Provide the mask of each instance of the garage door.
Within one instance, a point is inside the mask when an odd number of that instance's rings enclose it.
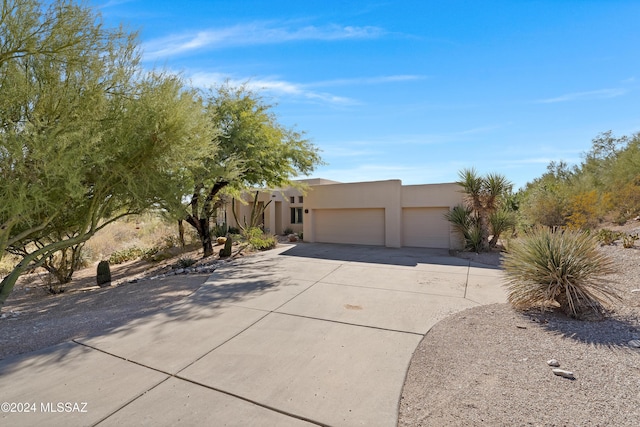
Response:
[[[434,208],[403,208],[403,246],[414,247],[439,248],[450,248],[450,223],[444,218],[444,214],[450,209],[444,207],[442,208],[436,207]]]
[[[385,220],[384,209],[320,209],[314,211],[314,223],[315,241],[327,243],[339,243],[373,245],[385,245]]]

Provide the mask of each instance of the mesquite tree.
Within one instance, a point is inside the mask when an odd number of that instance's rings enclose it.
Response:
[[[0,284],[0,307],[4,302],[22,271],[44,261],[57,251],[82,244],[104,226],[123,216],[171,203],[185,194],[192,185],[189,171],[213,153],[211,124],[204,112],[203,102],[194,91],[187,90],[179,79],[171,75],[143,73],[139,66],[135,35],[103,27],[98,16],[90,8],[65,1],[5,0],[0,20],[0,253],[10,250],[23,256],[21,262]]]
[[[317,148],[305,138],[303,134],[287,128],[278,122],[271,105],[266,104],[260,96],[244,87],[232,87],[226,84],[211,91],[208,97],[208,114],[216,133],[212,143],[217,149],[216,155],[209,159],[194,171],[194,189],[188,200],[186,222],[195,228],[202,243],[205,257],[213,254],[210,220],[215,212],[217,198],[223,190],[239,190],[249,187],[281,187],[288,184],[293,177],[310,173],[321,161]]]

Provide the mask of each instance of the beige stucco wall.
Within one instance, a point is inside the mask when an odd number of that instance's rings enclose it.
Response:
[[[402,187],[402,207],[447,207],[451,208],[463,202],[463,195],[460,191],[461,187],[454,183],[444,183],[441,184],[407,185]]]
[[[402,204],[403,208],[435,208],[450,209],[463,203],[463,194],[460,186],[454,183],[443,183],[441,184],[407,185],[402,187]],[[458,232],[447,222],[443,220],[442,224],[448,228],[450,249],[462,249],[464,246],[462,235]],[[410,231],[404,229],[405,236]]]
[[[353,226],[351,220],[353,214],[358,212],[353,209],[384,209],[384,245],[388,247],[403,247],[403,236],[407,234],[403,227],[403,208],[440,208],[449,209],[463,202],[462,196],[457,185],[452,183],[403,186],[400,180],[390,180],[380,181],[314,186],[310,188],[304,204],[304,240],[311,242],[317,241],[317,231],[314,216],[325,210],[332,210],[334,218],[336,210],[343,210],[350,220],[350,227],[342,227],[336,224],[341,233],[347,233],[341,238],[346,241],[358,241],[357,234],[369,229],[371,225],[365,222],[374,220],[365,215],[361,215],[363,223]],[[439,226],[446,227],[450,236],[449,243],[449,248],[456,249],[460,247],[460,236],[449,225],[446,221],[442,221]]]
[[[380,208],[384,209],[385,225],[384,235],[385,246],[392,247],[401,247],[401,206],[402,186],[400,180],[390,180],[388,181],[380,181],[342,184],[332,184],[312,187],[306,197],[304,208],[305,212],[304,223],[304,240],[311,242],[316,241],[314,222],[314,211],[325,209],[347,209]],[[347,232],[359,233],[359,228],[353,228]],[[367,224],[363,224],[365,230]]]
[[[264,203],[271,201],[264,214],[264,228],[272,234],[281,234],[287,229],[304,233],[304,240],[310,242],[329,240],[344,242],[377,242],[388,247],[400,247],[406,245],[416,245],[429,240],[429,233],[435,230],[433,240],[442,246],[449,234],[449,249],[460,249],[463,243],[462,238],[446,221],[441,220],[442,213],[463,202],[463,196],[458,185],[453,183],[414,185],[403,186],[400,180],[395,180],[349,183],[336,183],[327,179],[306,180],[307,189],[291,188],[260,192],[258,200]],[[254,193],[244,196],[248,204],[238,207],[238,217],[241,222],[243,216],[249,216]],[[291,224],[291,208],[303,208],[303,224]],[[235,225],[228,206],[229,225]],[[303,196],[303,203],[299,202],[299,196]],[[383,221],[379,218],[383,211]]]
[[[285,188],[287,189],[265,190],[260,190],[257,202],[266,204],[271,201],[267,206],[264,212],[264,221],[263,226],[266,232],[273,234],[282,234],[285,230],[290,229],[294,232],[303,232],[303,224],[292,224],[290,220],[291,216],[291,208],[303,208],[303,203],[299,203],[299,196],[305,196],[307,189],[303,188]],[[256,190],[243,194],[242,201],[238,200],[235,201],[235,207],[239,223],[243,223],[245,218],[249,220]],[[239,227],[234,219],[232,211],[232,205],[231,201],[226,205],[227,221],[229,226],[234,227]],[[314,185],[320,185],[333,182],[328,180],[319,179],[317,180],[308,180]],[[291,197],[294,197],[294,203],[291,203]]]

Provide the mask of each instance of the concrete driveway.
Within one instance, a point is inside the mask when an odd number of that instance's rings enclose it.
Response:
[[[432,326],[451,313],[474,306],[506,301],[498,270],[449,256],[447,251],[301,243],[238,260],[221,266],[195,294],[158,314],[140,319],[107,335],[84,338],[0,362],[0,401],[12,403],[21,413],[0,412],[1,425],[181,425],[294,426],[302,425],[363,426],[396,426],[400,393],[413,351]]]

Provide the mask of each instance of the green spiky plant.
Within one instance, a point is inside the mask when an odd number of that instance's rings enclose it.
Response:
[[[619,299],[617,293],[607,283],[606,276],[613,272],[613,263],[607,256],[596,249],[598,242],[595,237],[584,232],[568,230],[555,232],[548,228],[539,227],[532,230],[523,237],[512,243],[510,250],[504,257],[503,263],[509,302],[514,308],[523,309],[541,306],[551,306],[555,301],[567,315],[580,319],[587,318],[591,315],[601,316],[608,305]]]
[[[473,215],[473,210],[460,205],[454,207],[444,215],[447,220],[452,223],[453,227],[461,233],[465,241],[465,249],[476,252],[480,252],[482,248],[482,232],[478,223],[477,217]]]

